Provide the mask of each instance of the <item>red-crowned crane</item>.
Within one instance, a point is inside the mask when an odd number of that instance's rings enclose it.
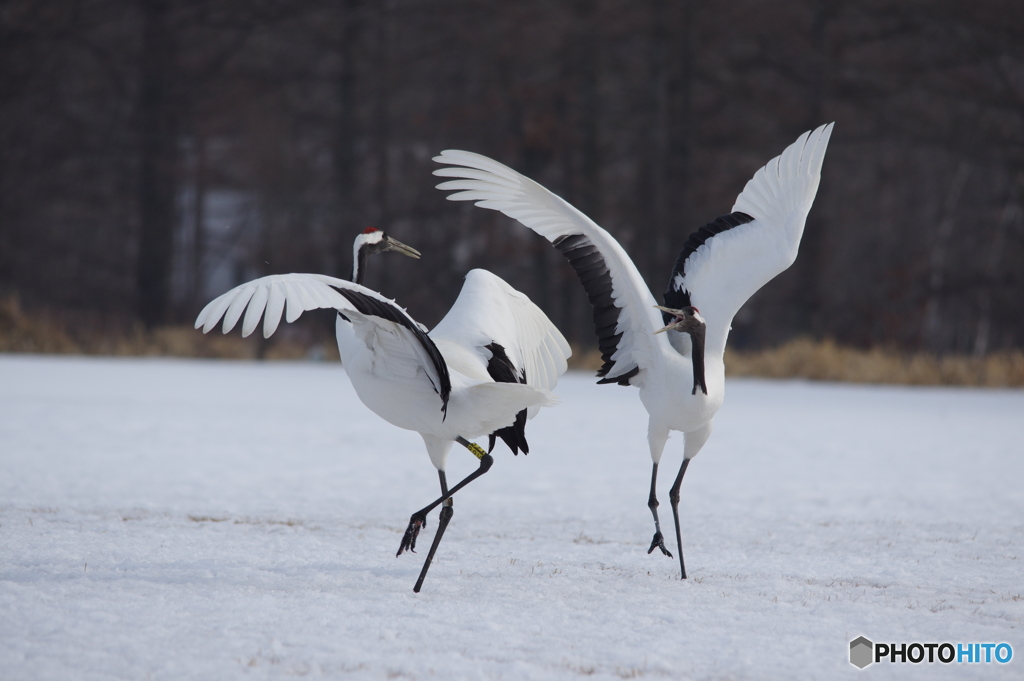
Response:
[[[566,341],[541,310],[524,295],[487,270],[470,270],[457,300],[442,321],[429,333],[395,302],[360,284],[318,274],[269,275],[241,285],[214,299],[200,313],[194,325],[209,333],[223,317],[223,333],[229,332],[243,316],[242,336],[250,335],[263,316],[263,335],[272,336],[283,315],[290,324],[305,311],[321,308],[337,310],[336,335],[342,363],[361,402],[386,421],[398,427],[419,432],[438,474],[442,496],[412,515],[396,555],[415,548],[417,536],[431,510],[442,504],[437,531],[413,590],[419,592],[435,552],[453,514],[452,495],[492,467],[492,455],[468,439],[489,435],[491,449],[499,436],[515,453],[528,451],[524,423],[542,407],[556,402],[552,392],[571,352]],[[391,249],[418,258],[418,252],[374,230],[358,235],[354,248],[353,279],[359,279],[367,254]],[[456,441],[480,459],[477,469],[449,490],[445,473],[448,454]]]
[[[473,202],[480,207],[500,211],[548,239],[571,262],[589,297],[603,361],[598,383],[638,386],[641,400],[649,414],[648,442],[653,464],[648,505],[655,521],[655,532],[648,554],[657,548],[670,558],[660,528],[656,490],[658,466],[671,430],[684,432],[683,461],[670,491],[682,579],[686,578],[678,513],[679,491],[687,466],[710,437],[714,417],[724,399],[724,351],[733,316],[750,296],[794,262],[809,210],[818,188],[822,163],[833,125],[828,124],[806,133],[755,174],[737,198],[731,212],[694,231],[685,242],[669,278],[663,306],[658,306],[642,277],[620,244],[608,233],[568,203],[530,179],[487,157],[465,151],[447,150],[433,160],[446,165],[433,174],[454,179],[438,184],[439,189],[457,191],[446,198]]]

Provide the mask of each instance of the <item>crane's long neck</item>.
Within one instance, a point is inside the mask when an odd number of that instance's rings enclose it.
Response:
[[[352,282],[361,285],[364,276],[367,253],[367,249],[357,242],[353,250],[353,265],[351,279]]]
[[[693,378],[693,385],[691,394],[696,395],[699,388],[705,395],[709,395],[706,380],[706,344],[707,324],[695,307],[689,306],[679,309],[657,306],[665,313],[666,321],[670,321],[674,315],[674,321],[655,333],[669,332],[669,342],[680,354],[690,356]]]
[[[691,357],[693,372],[693,383],[692,394],[697,394],[698,387],[706,396],[708,393],[705,374],[705,325],[701,324],[688,331],[691,339]]]

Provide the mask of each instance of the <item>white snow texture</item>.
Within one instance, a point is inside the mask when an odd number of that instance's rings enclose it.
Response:
[[[515,458],[499,442],[492,471],[455,496],[455,515],[420,594],[411,591],[437,522],[432,512],[417,553],[394,557],[409,516],[438,494],[437,478],[417,434],[391,427],[361,405],[338,364],[65,358],[0,355],[0,679],[262,679],[300,676],[363,679],[490,679],[1023,678],[1024,650],[1024,391],[853,386],[785,381],[731,380],[711,440],[687,471],[681,510],[689,580],[679,581],[677,561],[646,552],[654,530],[647,504],[650,463],[645,436],[646,416],[634,389],[596,385],[590,375],[570,373],[557,386],[561,405],[543,410],[527,429],[532,454]],[[877,642],[1009,642],[1015,651],[1010,664],[875,664],[860,672],[848,662],[849,641],[861,635]],[[678,433],[665,450],[659,492],[667,543],[675,551],[667,493],[683,450]],[[476,460],[459,447],[450,457],[450,482],[476,469]]]

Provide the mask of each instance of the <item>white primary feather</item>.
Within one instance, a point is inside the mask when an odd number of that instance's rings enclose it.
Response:
[[[205,306],[196,319],[195,328],[207,333],[224,317],[222,330],[225,334],[233,329],[243,309],[246,311],[241,334],[246,337],[253,332],[261,317],[265,315],[263,336],[268,338],[276,331],[287,303],[286,321],[293,322],[305,311],[317,309],[355,310],[354,306],[335,289],[345,289],[352,290],[375,299],[393,308],[412,323],[418,324],[407,312],[393,301],[370,289],[358,284],[324,275],[299,273],[281,275],[270,275],[239,285],[218,297]]]

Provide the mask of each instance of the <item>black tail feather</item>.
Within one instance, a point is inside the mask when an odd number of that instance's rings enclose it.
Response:
[[[517,373],[503,346],[497,343],[493,342],[484,347],[491,351],[492,356],[488,363],[487,370],[489,374],[496,382],[517,383],[526,384],[525,370]],[[516,456],[521,449],[525,455],[529,453],[529,448],[525,435],[525,429],[527,418],[527,410],[522,410],[517,415],[513,425],[497,430],[489,435],[489,443],[488,454],[493,449],[497,438],[501,438]]]
[[[496,442],[496,438],[501,438],[516,456],[521,449],[525,455],[529,453],[529,447],[525,435],[525,429],[527,418],[527,410],[522,410],[516,416],[515,423],[511,426],[497,430],[489,435],[489,443],[488,454],[492,451]]]

